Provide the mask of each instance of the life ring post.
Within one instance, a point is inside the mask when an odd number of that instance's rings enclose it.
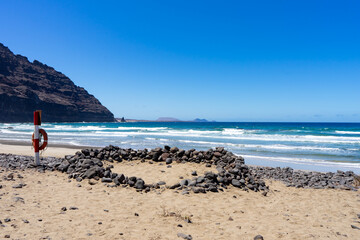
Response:
[[[34,111],[34,132],[33,143],[35,155],[34,161],[35,159],[35,163],[37,166],[40,165],[39,148],[39,127],[41,124],[41,111],[37,110],[38,111]]]

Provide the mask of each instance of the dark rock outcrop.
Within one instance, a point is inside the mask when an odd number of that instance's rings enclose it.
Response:
[[[36,60],[30,62],[26,57],[14,54],[0,42],[0,122],[33,122],[33,111],[40,110],[44,112],[42,121],[47,122],[114,122],[114,115],[93,96],[89,94],[84,88],[77,86],[67,77],[63,74],[44,64]]]

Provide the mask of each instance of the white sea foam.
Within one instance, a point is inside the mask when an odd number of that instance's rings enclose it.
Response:
[[[306,164],[325,167],[343,167],[360,170],[360,163],[339,162],[330,161],[313,159],[303,158],[296,158],[276,157],[261,156],[251,155],[240,155],[246,159],[262,159],[270,161],[282,162],[286,163],[305,164]]]
[[[245,133],[245,131],[244,129],[238,129],[230,128],[228,129],[226,128],[222,130],[222,134],[225,135],[241,135]],[[250,133],[251,131],[252,130],[247,130],[246,132]]]
[[[349,149],[335,148],[329,147],[307,146],[294,146],[288,145],[274,144],[270,145],[248,144],[238,144],[222,142],[199,141],[194,140],[177,140],[180,142],[195,144],[204,145],[225,146],[234,147],[242,149],[259,149],[276,150],[295,151],[293,150],[304,151],[304,150],[311,151],[333,152],[358,151],[360,151],[360,149],[353,149],[355,148]]]
[[[202,131],[192,130],[194,131],[187,130],[183,131],[179,130],[153,131],[150,132],[146,131],[111,131],[105,130],[99,127],[88,126],[81,128],[72,128],[72,130],[79,129],[83,129],[80,131],[54,131],[51,129],[47,130],[49,134],[63,136],[69,135],[76,136],[95,136],[99,137],[106,136],[117,136],[121,137],[132,136],[160,136],[175,137],[194,138],[223,139],[243,140],[262,141],[289,142],[302,142],[325,143],[335,143],[360,144],[360,137],[334,136],[299,135],[267,134],[245,134],[233,136],[234,135],[223,135],[218,131]],[[2,133],[7,134],[27,134],[32,133],[32,129],[27,131],[17,131],[10,129],[1,129]],[[92,131],[85,131],[90,130]]]
[[[359,134],[360,136],[360,132],[352,131],[335,131],[336,133],[343,134],[351,134],[355,135]]]
[[[133,130],[148,131],[159,131],[169,129],[166,127],[118,127],[115,129],[122,130]]]

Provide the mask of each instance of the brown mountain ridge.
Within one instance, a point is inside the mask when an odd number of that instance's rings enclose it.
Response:
[[[36,60],[30,62],[26,57],[14,54],[6,47],[0,43],[0,122],[33,122],[33,110],[43,110],[42,122],[114,122],[114,115],[93,96],[83,88],[75,85],[68,77],[52,68]]]

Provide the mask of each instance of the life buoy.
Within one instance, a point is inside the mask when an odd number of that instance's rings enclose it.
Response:
[[[39,129],[39,138],[40,140],[42,135],[43,141],[40,143],[43,143],[39,146],[39,150],[42,150],[46,148],[48,140],[48,137],[46,131],[43,129]],[[35,148],[34,136],[34,133],[33,132],[32,139],[32,143]]]

